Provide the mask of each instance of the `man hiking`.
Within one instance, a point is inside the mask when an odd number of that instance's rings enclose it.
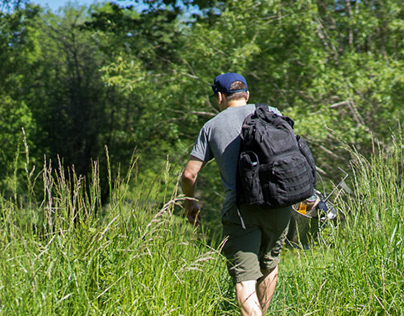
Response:
[[[236,186],[238,156],[240,147],[240,133],[244,119],[255,111],[255,104],[247,104],[249,97],[247,82],[242,75],[235,73],[225,73],[216,77],[212,86],[219,107],[220,113],[206,123],[202,128],[196,141],[182,176],[182,190],[186,197],[193,198],[198,174],[205,163],[214,158],[218,165],[225,192],[225,197],[221,212],[223,227],[223,236],[227,239],[223,248],[223,253],[227,259],[228,270],[235,286],[237,299],[242,315],[265,315],[275,290],[278,277],[278,265],[280,261],[280,252],[284,244],[291,215],[291,207],[272,209],[244,204],[238,205]],[[195,199],[185,199],[185,209],[189,222],[195,225],[200,225],[200,209]],[[280,115],[280,111],[270,106],[270,110]]]

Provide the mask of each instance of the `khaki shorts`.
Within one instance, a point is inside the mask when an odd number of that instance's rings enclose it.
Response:
[[[236,206],[224,214],[222,218],[223,228],[223,237],[228,238],[223,247],[223,253],[227,259],[228,270],[235,284],[243,281],[256,280],[263,276],[261,270],[270,270],[276,267],[280,261],[280,253],[285,241],[290,221],[292,208],[290,207],[275,209],[262,208],[254,206],[245,205],[241,205],[239,213]],[[243,220],[245,228],[241,225]]]

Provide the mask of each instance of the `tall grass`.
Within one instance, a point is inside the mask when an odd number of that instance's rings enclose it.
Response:
[[[109,204],[100,205],[99,166],[94,162],[92,177],[85,181],[71,170],[64,170],[60,163],[55,170],[48,162],[36,176],[26,154],[27,193],[23,195],[15,193],[11,198],[0,197],[0,315],[238,315],[233,289],[226,271],[224,258],[220,254],[220,238],[215,242],[203,226],[195,230],[178,212],[181,197],[177,191],[169,194],[166,185],[173,176],[168,164],[151,185],[137,184],[136,190],[131,189],[131,173],[137,163],[134,158],[131,171],[123,178],[110,179],[111,194]],[[339,195],[335,203],[345,216],[344,225],[331,225],[322,231],[315,247],[309,250],[284,249],[279,284],[268,314],[273,315],[404,315],[404,274],[403,229],[404,215],[402,178],[403,148],[397,145],[390,153],[381,152],[368,160],[353,151],[352,179],[354,177],[354,194],[350,196]],[[42,185],[42,197],[35,196],[34,186]]]
[[[198,315],[231,314],[234,306],[227,276],[223,272],[225,264],[218,251],[219,245],[207,244],[204,235],[185,223],[185,219],[174,214],[175,206],[182,201],[176,192],[160,201],[149,203],[145,200],[156,201],[155,192],[163,189],[144,185],[137,190],[137,196],[129,196],[129,175],[124,179],[115,179],[109,205],[102,207],[100,203],[100,193],[97,162],[94,166],[89,190],[84,190],[84,179],[77,176],[73,170],[66,172],[60,163],[56,171],[46,163],[41,173],[43,186],[43,201],[37,204],[30,198],[0,199],[1,214],[0,241],[0,314],[5,315]],[[30,174],[27,179],[30,186],[33,182]],[[166,169],[160,177],[167,179]]]
[[[346,217],[344,225],[330,227],[324,231],[317,246],[308,252],[294,251],[286,254],[285,259],[281,267],[281,283],[271,311],[278,315],[404,315],[404,235],[403,162],[403,147],[401,142],[390,152],[380,152],[367,160],[358,153],[353,152],[353,158],[354,194],[350,196],[340,196],[336,202]]]

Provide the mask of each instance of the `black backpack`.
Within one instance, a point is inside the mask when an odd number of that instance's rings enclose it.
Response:
[[[247,203],[253,205],[267,206],[273,208],[289,206],[302,201],[313,195],[316,184],[316,175],[314,159],[306,142],[303,138],[294,134],[293,129],[294,121],[288,117],[280,116],[269,110],[268,104],[256,104],[256,110],[244,120],[240,135],[241,141],[239,158],[238,199],[238,203]]]

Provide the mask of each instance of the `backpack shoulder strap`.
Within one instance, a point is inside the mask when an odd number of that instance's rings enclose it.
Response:
[[[261,108],[268,109],[268,104],[264,103],[256,103],[255,105],[256,109]]]
[[[262,103],[257,103],[256,105],[255,103],[256,112],[257,116],[261,116],[258,114],[262,113],[262,116],[265,116],[265,113],[269,113],[269,108],[268,104]]]

